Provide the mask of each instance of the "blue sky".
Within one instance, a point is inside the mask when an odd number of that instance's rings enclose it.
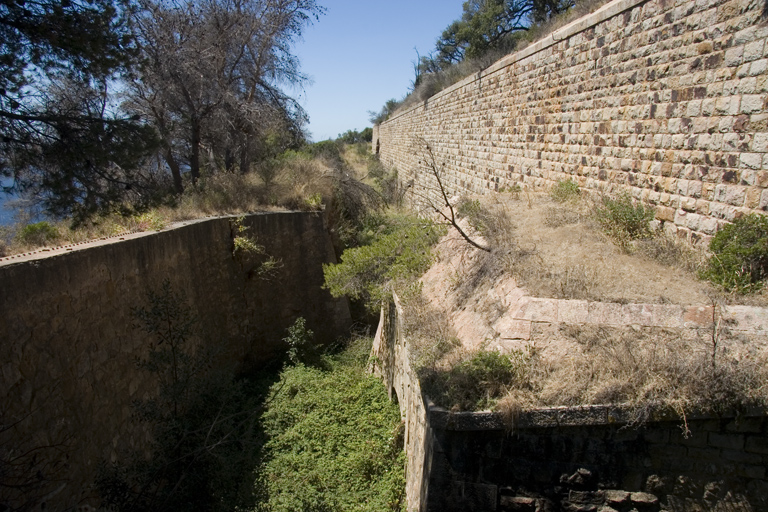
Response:
[[[301,91],[286,91],[298,98],[310,117],[309,130],[314,141],[333,138],[349,129],[361,130],[370,125],[368,111],[378,111],[389,98],[401,99],[408,91],[414,76],[412,63],[417,57],[415,47],[423,56],[432,51],[437,39],[450,22],[461,17],[463,0],[319,0],[319,4],[327,8],[326,14],[305,30],[303,40],[293,48],[300,59],[302,71],[312,77],[313,83]]]

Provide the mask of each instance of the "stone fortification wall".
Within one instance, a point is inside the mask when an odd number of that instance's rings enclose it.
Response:
[[[425,510],[428,495],[432,440],[432,433],[427,412],[427,400],[422,394],[417,374],[411,365],[408,346],[402,334],[402,310],[396,296],[393,302],[385,305],[382,310],[378,328],[372,348],[372,362],[371,371],[381,378],[388,390],[390,399],[396,399],[400,407],[401,415],[405,423],[405,434],[404,443],[407,456],[406,473],[406,505],[409,512]]]
[[[399,306],[392,304],[384,307],[372,354],[374,370],[397,397],[406,424],[407,476],[407,503],[409,511],[520,511],[531,512],[565,510],[597,511],[722,510],[748,511],[768,510],[768,418],[763,411],[719,417],[688,417],[685,424],[679,419],[658,417],[642,425],[632,424],[632,416],[621,409],[601,406],[543,409],[506,415],[494,413],[453,413],[435,406],[421,392],[417,375],[410,363],[408,344],[402,333]]]
[[[532,46],[509,56],[375,128],[373,144],[384,164],[396,167],[417,198],[434,192],[434,181],[427,172],[432,162],[442,173],[448,193],[483,193],[520,184],[527,187],[547,187],[559,180],[571,178],[593,193],[627,190],[634,197],[656,206],[656,216],[671,231],[698,238],[712,235],[721,224],[746,213],[768,210],[768,22],[762,16],[764,0],[614,0],[594,13],[561,28]],[[424,150],[425,142],[433,149],[431,155]]]
[[[238,234],[233,217],[200,221],[162,232],[21,262],[5,261],[0,267],[0,350],[3,354],[0,381],[1,404],[0,453],[4,483],[0,493],[0,509],[5,502],[20,510],[23,499],[30,508],[47,502],[47,510],[56,510],[55,504],[74,504],[88,497],[95,470],[100,461],[111,461],[118,449],[142,446],[143,435],[131,420],[131,403],[153,389],[153,383],[146,380],[146,372],[136,369],[136,359],[144,357],[153,338],[135,327],[130,308],[147,305],[147,290],[158,291],[162,282],[169,279],[174,291],[183,293],[196,319],[201,341],[219,344],[224,360],[242,366],[256,365],[280,353],[286,328],[302,315],[321,341],[331,341],[346,331],[351,318],[345,301],[333,299],[322,287],[322,263],[335,261],[334,251],[321,214],[300,212],[249,215],[243,221],[247,236],[254,237],[269,255],[281,261],[275,273],[265,280],[251,272],[260,259],[234,253],[234,237]],[[14,491],[8,483],[22,483],[28,486]],[[15,474],[24,482],[11,481]]]

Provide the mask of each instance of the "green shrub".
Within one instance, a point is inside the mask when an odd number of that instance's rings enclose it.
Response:
[[[490,407],[511,388],[525,388],[530,386],[529,379],[532,355],[529,351],[516,350],[507,355],[494,351],[481,350],[473,354],[468,358],[454,365],[449,370],[430,368],[420,369],[422,385],[425,392],[435,403],[447,408],[457,408],[461,410],[478,410]]]
[[[707,269],[701,273],[703,277],[727,290],[746,293],[759,289],[768,275],[768,217],[757,214],[750,214],[738,219],[731,224],[724,226],[713,238],[710,243],[709,248],[712,254]]]
[[[557,182],[550,191],[550,195],[553,200],[560,203],[579,200],[581,196],[581,192],[578,183],[571,179],[566,180],[558,180]]]
[[[21,244],[36,247],[43,246],[56,241],[59,239],[59,233],[56,227],[45,220],[40,222],[26,225],[17,232],[16,238]]]
[[[300,363],[307,364],[316,362],[319,357],[318,346],[313,344],[314,332],[306,327],[306,321],[303,317],[299,317],[287,330],[287,335],[283,340],[288,346],[287,356],[290,362],[295,365]]]
[[[601,203],[595,210],[597,220],[608,235],[623,249],[628,249],[631,241],[651,236],[650,221],[654,219],[655,213],[653,207],[646,206],[638,202],[633,201],[629,194],[625,192],[615,197],[603,196]]]
[[[406,295],[413,289],[417,277],[428,269],[432,262],[431,248],[437,241],[443,231],[430,221],[414,217],[402,216],[387,218],[387,224],[371,234],[371,244],[347,249],[341,254],[341,263],[324,265],[325,286],[334,297],[346,296],[355,299],[364,299],[368,308],[372,311],[377,311],[383,300],[388,299],[394,289],[398,289],[398,293]]]
[[[314,157],[323,158],[328,164],[343,164],[343,159],[341,153],[340,144],[330,139],[328,140],[322,141],[312,144],[307,147],[307,151]]]
[[[389,401],[385,388],[378,379],[366,373],[366,369],[371,339],[360,339],[339,356],[326,357],[328,370],[300,365],[286,368],[282,373],[280,383],[273,387],[273,394],[263,418],[264,429],[270,440],[265,447],[265,462],[260,469],[258,483],[266,500],[260,510],[275,512],[356,510],[374,512],[404,510],[405,464],[399,407]]]

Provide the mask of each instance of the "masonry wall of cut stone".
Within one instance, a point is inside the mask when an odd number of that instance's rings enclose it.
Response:
[[[332,341],[347,332],[351,317],[345,300],[333,299],[323,287],[322,264],[336,260],[322,214],[302,212],[254,214],[244,218],[245,235],[255,238],[265,251],[280,262],[274,274],[265,279],[252,271],[265,257],[234,253],[235,218],[222,218],[207,220],[146,236],[17,263],[4,263],[0,267],[0,351],[3,355],[0,382],[0,461],[4,485],[0,489],[0,508],[34,510],[46,503],[46,511],[89,502],[95,470],[101,461],[109,463],[121,449],[142,447],[145,434],[131,420],[131,403],[154,390],[154,383],[136,365],[136,359],[144,357],[153,338],[133,326],[132,307],[147,306],[147,290],[157,291],[167,279],[175,292],[183,294],[197,321],[200,341],[219,345],[223,362],[250,369],[281,353],[285,329],[302,315],[321,341]],[[10,484],[24,485],[15,490]]]
[[[768,23],[763,16],[764,0],[614,0],[594,13],[565,26],[536,43],[375,127],[373,145],[384,164],[396,167],[416,199],[434,193],[434,181],[428,172],[433,164],[440,170],[449,193],[484,193],[515,186],[543,188],[570,177],[591,193],[627,191],[634,197],[656,206],[656,216],[669,231],[696,238],[712,236],[720,225],[746,213],[768,211]]]
[[[416,370],[411,366],[408,342],[401,329],[401,308],[394,302],[385,306],[372,351],[373,371],[379,375],[398,400],[406,428],[407,469],[406,473],[407,511],[497,511],[591,511],[614,512],[674,510],[679,511],[707,510],[760,511],[768,509],[768,417],[763,409],[735,415],[687,417],[686,421],[658,415],[642,425],[633,424],[633,414],[611,406],[565,407],[534,410],[513,414],[451,412],[435,406],[422,394]]]

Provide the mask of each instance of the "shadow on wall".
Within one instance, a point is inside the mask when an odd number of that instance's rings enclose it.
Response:
[[[176,290],[185,296],[205,338],[218,341],[217,350],[227,362],[254,368],[284,351],[285,329],[302,316],[321,342],[330,342],[347,333],[351,321],[346,300],[333,298],[323,288],[322,264],[336,261],[322,215],[305,211],[250,215],[243,220],[248,233],[269,257],[281,263],[269,280],[255,278],[250,266],[236,255],[232,219],[220,218],[192,223],[179,228],[110,244],[76,250],[59,256],[0,266],[0,280],[4,292],[0,296],[0,349],[5,354],[0,379],[0,407],[4,447],[14,446],[14,450],[0,451],[5,480],[8,468],[21,468],[22,475],[35,474],[35,493],[30,493],[29,482],[14,491],[12,481],[0,488],[0,503],[31,507],[29,495],[47,502],[47,510],[55,510],[64,504],[87,503],[92,494],[90,485],[99,462],[115,460],[117,448],[139,450],[147,438],[131,424],[132,403],[152,393],[155,387],[137,370],[135,361],[146,358],[150,344],[146,335],[133,328],[131,309],[146,302],[146,293],[168,279]],[[31,453],[36,464],[26,468],[17,456]]]

